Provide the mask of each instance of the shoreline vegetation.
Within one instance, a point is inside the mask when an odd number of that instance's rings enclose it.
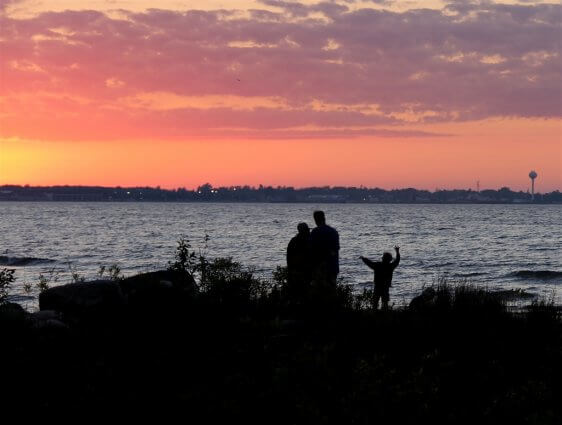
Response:
[[[244,186],[214,187],[207,183],[192,190],[183,188],[171,189],[163,189],[159,187],[118,187],[82,186],[28,186],[8,185],[0,186],[0,201],[101,202],[213,202],[268,203],[377,203],[465,204],[562,204],[562,193],[558,190],[547,193],[537,193],[533,195],[522,191],[517,192],[505,187],[496,190],[486,189],[476,191],[469,189],[458,189],[429,191],[409,188],[386,190],[378,188],[356,187],[320,187],[298,188],[279,186],[275,187],[262,185],[258,187]]]
[[[168,269],[124,278],[117,267],[100,268],[99,280],[84,283],[77,274],[74,283],[54,287],[42,280],[39,311],[30,313],[8,299],[14,273],[2,268],[0,275],[0,320],[2,379],[2,401],[12,410],[51,415],[104,415],[117,412],[133,417],[153,413],[162,418],[179,414],[187,421],[304,424],[436,423],[473,424],[559,424],[562,417],[560,381],[562,377],[562,310],[551,301],[537,299],[516,314],[508,309],[506,296],[469,284],[453,285],[445,281],[427,288],[406,307],[384,311],[372,309],[372,295],[368,290],[355,296],[347,285],[314,285],[297,299],[288,291],[286,269],[278,268],[270,282],[256,277],[253,272],[228,258],[206,259],[204,250],[196,253],[182,237]]]

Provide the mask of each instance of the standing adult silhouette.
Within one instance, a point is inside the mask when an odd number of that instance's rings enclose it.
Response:
[[[317,210],[313,214],[316,226],[312,231],[310,237],[310,242],[312,257],[313,275],[313,279],[317,281],[321,281],[335,285],[339,269],[339,251],[340,247],[339,240],[339,234],[334,228],[326,224],[325,212]]]
[[[290,241],[287,247],[287,260],[288,286],[289,296],[298,297],[303,295],[311,279],[311,264],[310,241],[310,230],[308,224],[303,222],[298,224],[297,228],[298,232]]]

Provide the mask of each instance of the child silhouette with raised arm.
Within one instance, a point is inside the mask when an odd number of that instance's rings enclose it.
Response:
[[[400,262],[400,254],[399,247],[395,246],[396,257],[393,261],[392,253],[386,252],[382,255],[382,261],[376,262],[370,260],[362,256],[359,257],[367,266],[374,270],[374,282],[373,305],[374,309],[378,309],[379,302],[382,298],[382,309],[384,310],[388,309],[389,295],[389,289],[392,282],[393,272]]]

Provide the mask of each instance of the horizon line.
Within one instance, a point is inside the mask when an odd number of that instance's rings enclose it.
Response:
[[[40,185],[22,184],[0,184],[0,188],[7,187],[36,188],[62,188],[66,187],[112,189],[147,189],[171,191],[183,190],[192,191],[196,191],[203,186],[208,185],[213,189],[232,189],[247,188],[255,190],[262,188],[285,189],[303,190],[310,189],[354,189],[377,190],[391,191],[396,190],[406,190],[411,189],[433,193],[440,191],[453,191],[460,190],[476,192],[480,192],[488,190],[498,191],[502,189],[507,189],[516,193],[525,193],[530,192],[530,186],[526,191],[522,190],[512,189],[508,186],[503,186],[496,188],[481,188],[477,190],[471,187],[465,188],[441,188],[437,187],[433,189],[420,188],[412,186],[398,187],[387,189],[377,186],[366,186],[362,185],[356,186],[335,185],[301,186],[269,185],[262,184],[254,185],[245,184],[239,185],[229,185],[215,186],[209,182],[205,182],[196,186],[188,187],[184,186],[168,187],[145,185],[136,185],[132,186],[120,185],[111,186],[97,185],[69,184]],[[547,192],[534,192],[537,194],[545,193],[560,192],[560,187]]]

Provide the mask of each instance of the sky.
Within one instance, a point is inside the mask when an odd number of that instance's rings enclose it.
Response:
[[[65,185],[195,187],[208,181],[214,185],[362,186],[387,188],[414,187],[423,189],[480,187],[528,190],[530,169],[537,170],[537,191],[559,190],[562,186],[562,7],[559,2],[516,0],[428,0],[424,1],[386,0],[184,0],[0,0],[0,184]]]

